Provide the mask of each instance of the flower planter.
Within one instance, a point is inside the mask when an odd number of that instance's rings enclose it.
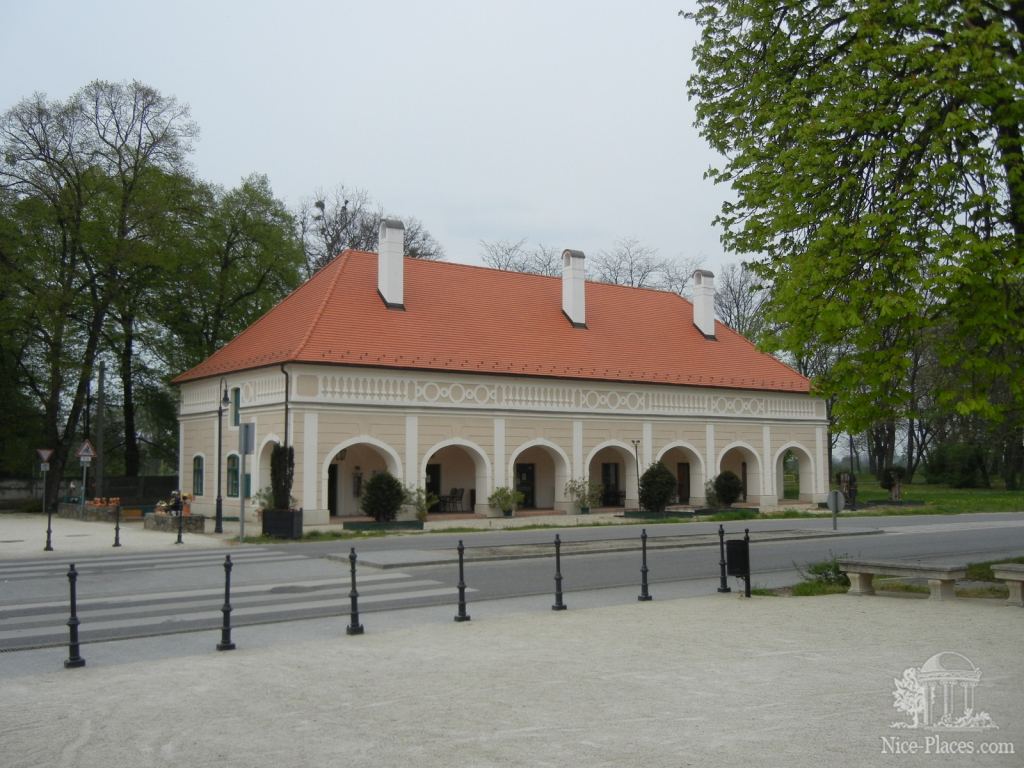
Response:
[[[303,534],[303,510],[288,509],[282,510],[264,509],[262,517],[262,531],[263,535],[279,538],[292,539],[301,539]]]

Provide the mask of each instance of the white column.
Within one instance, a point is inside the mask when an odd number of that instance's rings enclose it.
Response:
[[[587,479],[588,475],[588,468],[583,466],[583,422],[575,419],[572,423],[573,436],[572,449],[572,478],[577,479]]]
[[[772,461],[771,430],[770,425],[763,425],[762,430],[762,437],[763,455],[762,464],[764,465],[762,471],[762,497],[767,497],[773,503],[777,492],[775,488],[776,482],[776,469],[773,462],[770,466],[768,463]]]
[[[317,491],[318,417],[318,413],[305,413],[304,418],[303,453],[302,459],[303,473],[303,493],[302,504],[305,509],[314,510],[319,510]]]
[[[815,482],[815,490],[816,500],[819,501],[826,495],[829,485],[827,453],[825,448],[826,432],[824,427],[818,427],[816,430],[816,440],[815,461],[817,466],[817,470],[814,474]]]
[[[185,429],[184,424],[179,418],[179,466],[178,470],[179,486],[180,486],[184,479],[185,457],[186,453],[185,436]],[[84,496],[85,489],[83,487],[82,491]]]
[[[420,476],[420,464],[418,460],[418,417],[414,415],[407,415],[405,426],[405,483],[414,488],[424,487],[425,479]]]
[[[494,488],[503,487],[507,485],[507,479],[505,462],[506,452],[506,423],[504,418],[495,418],[494,421]]]
[[[641,463],[641,474],[652,464],[653,439],[653,431],[651,422],[644,422],[642,426]]]
[[[706,481],[711,480],[718,475],[718,469],[716,461],[715,434],[714,424],[708,423],[706,426],[706,451],[707,473]]]

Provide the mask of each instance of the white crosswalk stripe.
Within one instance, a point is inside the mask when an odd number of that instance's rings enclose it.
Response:
[[[78,599],[79,633],[83,643],[122,637],[217,629],[222,620],[223,589],[206,588],[95,598]],[[344,615],[350,607],[349,584],[346,577],[286,583],[272,583],[233,587],[231,596],[233,625]],[[47,601],[0,607],[0,650],[63,644],[67,639],[68,606],[66,601]],[[409,602],[416,604],[443,597],[456,598],[457,588],[434,580],[414,578],[405,573],[389,571],[362,573],[358,579],[359,606]]]
[[[59,561],[51,558],[13,561],[0,564],[0,581],[25,579],[66,575],[70,563],[74,563],[79,574],[95,571],[140,572],[144,571],[191,568],[223,563],[225,556],[230,554],[234,563],[258,562],[263,563],[307,560],[309,556],[300,553],[268,549],[226,550],[205,550],[192,552],[148,553],[133,555],[96,556],[79,558],[69,557]]]

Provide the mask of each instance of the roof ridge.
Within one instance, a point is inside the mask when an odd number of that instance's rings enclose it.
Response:
[[[300,356],[304,348],[308,343],[316,326],[321,318],[326,307],[333,295],[336,284],[347,262],[350,249],[345,249],[332,262],[332,267],[335,260],[339,262],[334,275],[314,316],[308,327],[305,335],[292,354],[292,357],[296,358]]]

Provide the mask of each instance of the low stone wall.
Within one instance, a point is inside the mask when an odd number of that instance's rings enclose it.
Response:
[[[144,522],[144,529],[170,532],[177,532],[180,519],[176,516],[153,514],[145,517]],[[206,517],[202,515],[190,515],[182,518],[182,531],[192,533],[204,533]]]
[[[83,509],[78,503],[67,503],[63,502],[58,504],[57,517],[90,521],[114,522],[117,514],[117,506],[94,506],[86,503]]]

